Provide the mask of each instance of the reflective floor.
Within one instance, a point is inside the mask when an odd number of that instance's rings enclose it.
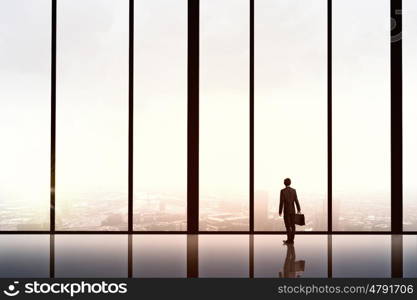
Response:
[[[175,235],[88,235],[8,235],[0,235],[0,277],[133,277],[145,277],[149,278],[164,277],[305,277],[417,277],[417,235],[396,236],[386,235],[297,235],[294,246],[282,245],[283,235],[202,235],[198,236],[181,234]]]

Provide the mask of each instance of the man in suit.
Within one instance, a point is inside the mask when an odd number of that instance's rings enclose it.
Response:
[[[281,217],[283,209],[284,211],[284,221],[287,233],[287,239],[283,243],[290,244],[294,243],[295,227],[295,210],[294,203],[296,206],[299,214],[301,210],[298,200],[296,190],[290,187],[291,181],[288,177],[284,181],[285,188],[281,190],[280,194],[279,215]]]

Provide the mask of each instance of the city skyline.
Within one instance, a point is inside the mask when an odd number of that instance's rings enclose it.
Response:
[[[112,205],[104,205],[96,201],[79,201],[81,206],[66,207],[67,221],[57,217],[56,224],[58,230],[96,230],[127,231],[127,211],[120,208],[125,204],[122,196],[119,200],[113,201]],[[170,201],[155,198],[148,203],[141,206],[134,207],[133,213],[134,225],[134,230],[169,231],[187,231],[186,215],[181,213],[185,208]],[[390,218],[385,216],[384,207],[378,204],[378,199],[373,200],[362,203],[364,210],[358,210],[348,204],[341,207],[339,202],[334,201],[333,220],[334,226],[333,230],[345,231],[390,231]],[[210,203],[205,210],[200,211],[201,220],[199,229],[203,231],[209,230],[216,231],[229,230],[248,231],[248,205],[231,209],[227,206],[230,202],[218,200]],[[0,202],[0,226],[6,230],[49,230],[49,218],[40,219],[35,210],[31,214],[15,216],[15,211],[20,209],[20,205]],[[327,231],[327,206],[318,208],[300,198],[302,210],[306,217],[306,226],[298,226],[296,230],[307,231]],[[267,204],[268,208],[261,219],[258,210],[255,210],[255,231],[284,231],[285,229],[282,218],[278,218],[278,200],[268,200]],[[412,230],[417,224],[417,215],[404,218],[404,230]],[[345,210],[349,208],[347,213],[340,214],[341,210]],[[167,206],[172,206],[177,208],[166,210]],[[412,206],[411,211],[417,211]],[[367,213],[372,210],[372,214]],[[174,199],[173,195],[169,196]]]
[[[83,0],[84,10],[79,9],[80,1],[61,0],[57,9],[56,151],[55,170],[56,230],[76,230],[90,228],[105,230],[126,230],[129,187],[129,96],[129,47],[128,0]],[[255,228],[280,229],[283,221],[276,216],[277,201],[283,178],[292,177],[308,224],[299,230],[327,230],[328,155],[327,82],[327,2],[323,0],[313,2],[260,0],[255,3],[254,88],[254,192]],[[332,146],[333,230],[390,230],[391,171],[390,160],[390,29],[388,0],[348,1],[335,0],[333,4],[333,85]],[[135,12],[134,114],[133,195],[134,228],[138,230],[187,230],[187,53],[188,33],[186,1],[136,1]],[[49,228],[51,173],[51,104],[50,100],[51,50],[51,9],[49,0],[22,0],[23,6],[11,0],[4,0],[0,5],[0,81],[5,83],[0,90],[0,166],[0,230],[30,229],[43,230]],[[200,227],[206,230],[249,230],[250,171],[249,46],[249,3],[236,0],[221,1],[201,0],[200,57],[199,200]],[[404,230],[416,230],[417,189],[415,183],[414,97],[416,93],[413,83],[417,32],[414,25],[417,7],[412,1],[404,0],[404,61],[408,62],[404,70]],[[167,10],[160,10],[162,5],[169,5]]]

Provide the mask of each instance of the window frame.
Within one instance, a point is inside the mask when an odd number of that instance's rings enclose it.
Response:
[[[129,126],[128,137],[128,231],[56,231],[55,226],[55,209],[56,205],[55,192],[56,132],[56,85],[57,77],[56,68],[57,46],[57,0],[51,0],[52,17],[51,24],[51,133],[50,158],[50,230],[38,231],[0,231],[0,234],[113,234],[223,234],[229,233],[234,234],[282,234],[282,231],[254,231],[254,107],[255,103],[254,88],[254,71],[255,67],[254,54],[254,21],[255,0],[247,0],[250,8],[249,17],[250,22],[249,37],[249,143],[249,231],[231,231],[205,232],[199,230],[199,99],[200,14],[200,0],[188,0],[188,43],[187,116],[187,231],[133,231],[133,148],[134,138],[133,134],[134,120],[134,11],[134,0],[129,0],[129,78],[128,97],[129,103],[128,122]],[[391,191],[391,210],[391,230],[375,232],[371,231],[334,231],[332,224],[332,81],[332,0],[327,0],[327,127],[327,172],[328,188],[327,192],[328,226],[326,231],[298,232],[300,234],[416,234],[417,231],[403,231],[403,147],[402,108],[403,104],[402,77],[402,40],[398,37],[402,29],[402,0],[390,0],[390,10],[391,20],[395,20],[396,26],[391,32],[391,58],[390,62],[391,94]]]

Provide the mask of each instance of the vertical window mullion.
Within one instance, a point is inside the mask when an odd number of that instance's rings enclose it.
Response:
[[[249,225],[249,230],[251,234],[254,232],[254,0],[250,0],[250,92],[249,90],[250,96],[250,192],[249,196],[250,206],[249,204],[250,212],[249,217],[250,222]]]
[[[199,227],[199,12],[200,0],[188,0],[188,88],[188,103],[187,132],[188,130],[187,143],[187,195],[187,227],[188,233],[193,234],[198,233]]]
[[[327,229],[328,233],[332,233],[333,229],[332,224],[332,174],[332,0],[328,0],[327,11],[327,65],[328,63],[327,70],[327,102],[327,114],[328,119],[327,123],[328,129],[327,135],[328,139],[327,151],[328,177],[327,206],[328,218],[328,225]]]
[[[52,7],[51,38],[51,149],[50,158],[51,156],[50,167],[51,171],[50,178],[50,230],[52,233],[55,232],[55,180],[56,138],[56,43],[57,21],[57,0],[52,0]]]
[[[128,155],[128,210],[128,230],[131,234],[133,230],[133,158],[134,160],[133,154],[134,140],[133,136],[134,124],[134,0],[129,0],[129,109],[129,119],[128,148],[129,146]]]
[[[402,168],[403,158],[403,149],[402,145],[403,141],[402,134],[402,107],[403,103],[402,94],[402,39],[398,37],[402,30],[402,17],[401,13],[402,5],[402,0],[391,0],[390,6],[391,20],[395,20],[395,27],[391,31],[391,231],[395,234],[401,234],[403,230],[403,172]]]

